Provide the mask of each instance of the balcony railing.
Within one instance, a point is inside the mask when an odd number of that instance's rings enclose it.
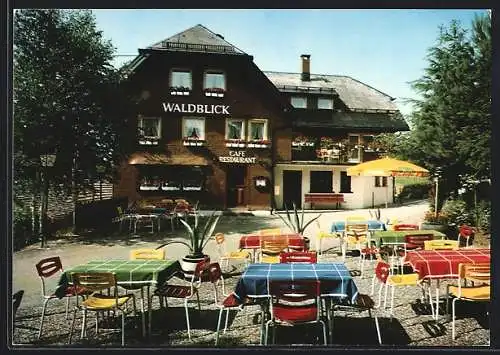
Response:
[[[292,156],[291,154],[292,161],[305,161],[309,162],[341,164],[358,163],[365,161],[367,159],[374,158],[382,151],[369,147],[364,147],[360,145],[345,145],[341,147],[334,146],[325,148],[319,147],[319,144],[315,144],[312,142],[300,142],[301,144],[294,142],[292,145]]]

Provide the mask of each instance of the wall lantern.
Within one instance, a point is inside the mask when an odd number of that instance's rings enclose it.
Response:
[[[266,192],[269,190],[270,182],[269,178],[264,176],[258,176],[254,177],[254,185],[256,189],[260,192]]]

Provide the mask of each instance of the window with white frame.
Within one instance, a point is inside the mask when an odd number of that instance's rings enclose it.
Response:
[[[204,88],[207,89],[220,89],[225,90],[226,88],[225,74],[223,72],[219,71],[207,71],[206,73],[205,71],[204,82]]]
[[[170,86],[174,88],[185,88],[191,90],[192,88],[192,75],[191,71],[187,70],[172,70],[171,73],[171,77]]]
[[[318,98],[318,100],[317,105],[318,109],[323,109],[332,110],[333,108],[333,99],[331,98]]]
[[[154,139],[161,139],[161,119],[157,117],[147,117],[139,116],[138,121],[138,126],[139,134],[141,138]]]
[[[184,117],[183,120],[183,124],[182,129],[183,139],[192,140],[205,140],[205,118],[191,117]]]
[[[249,130],[248,139],[251,141],[264,141],[268,140],[268,121],[264,119],[251,119],[253,120],[249,120]]]
[[[291,105],[295,108],[307,108],[307,101],[306,97],[298,96],[292,96],[291,99]]]
[[[244,120],[238,119],[227,119],[226,130],[226,139],[231,140],[244,140],[245,138],[245,127]]]

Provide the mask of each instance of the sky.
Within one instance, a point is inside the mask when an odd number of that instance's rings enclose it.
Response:
[[[362,10],[323,9],[277,10],[239,10],[133,9],[93,10],[97,21],[97,26],[103,33],[104,38],[110,40],[116,49],[115,65],[119,66],[137,55],[139,48],[144,48],[196,25],[201,24],[216,33],[220,34],[230,43],[253,57],[257,66],[263,71],[301,72],[301,54],[311,54],[311,74],[347,75],[396,98],[395,102],[405,116],[411,112],[411,105],[404,103],[405,98],[419,98],[409,83],[420,78],[428,64],[427,57],[428,49],[437,43],[440,26],[448,26],[452,20],[458,20],[463,28],[470,29],[475,14],[486,14],[486,10],[473,9],[441,10],[384,10],[380,9]]]

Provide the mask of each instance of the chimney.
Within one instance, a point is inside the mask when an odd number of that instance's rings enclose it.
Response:
[[[308,54],[303,54],[301,55],[302,61],[302,72],[301,77],[302,81],[310,81],[310,55]]]

